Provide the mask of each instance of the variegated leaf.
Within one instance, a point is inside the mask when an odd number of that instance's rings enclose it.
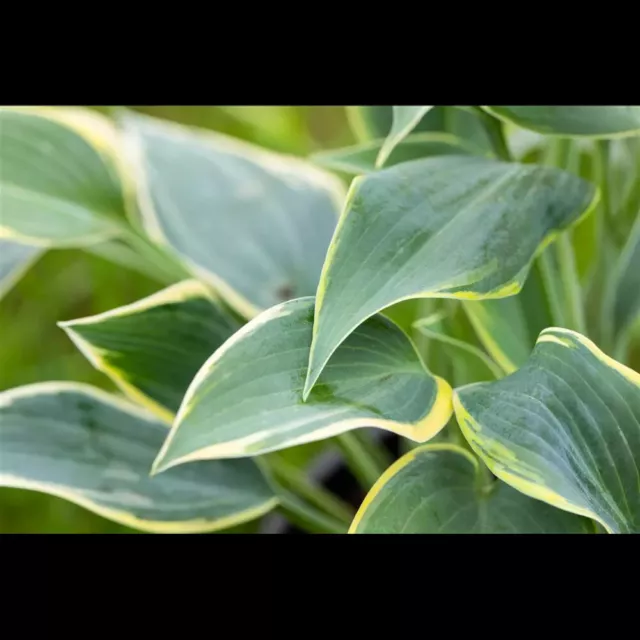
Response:
[[[382,316],[375,316],[358,328],[340,348],[307,401],[302,402],[302,390],[311,340],[314,298],[303,298],[284,303],[264,312],[247,324],[213,354],[198,373],[187,392],[172,429],[154,465],[155,472],[192,460],[253,456],[327,438],[360,427],[376,427],[398,433],[418,442],[426,441],[444,427],[451,415],[451,388],[445,381],[430,374],[424,366],[410,341],[396,325]]]
[[[21,240],[33,245],[71,247],[82,246],[106,239],[119,233],[115,218],[124,217],[125,205],[122,185],[117,170],[115,133],[106,118],[84,109],[46,108],[0,108],[0,209],[2,213],[0,221],[0,237]]]
[[[2,447],[0,458],[0,486],[28,489],[60,497],[116,522],[145,531],[161,533],[192,533],[224,529],[259,517],[276,506],[277,499],[255,462],[250,460],[199,462],[173,470],[159,477],[149,477],[151,464],[167,432],[166,426],[152,415],[129,403],[89,386],[72,383],[41,383],[0,392],[0,440]]]
[[[351,525],[350,533],[395,534],[468,534],[479,533],[502,534],[535,533],[573,534],[594,532],[593,524],[587,519],[556,509],[522,494],[501,481],[489,478],[482,470],[479,461],[465,449],[449,444],[429,444],[412,450],[391,466],[380,478],[365,499]]]
[[[478,300],[507,297],[519,293],[536,254],[558,233],[575,223],[593,207],[597,196],[595,187],[571,174],[552,168],[501,162],[473,156],[441,156],[407,162],[354,180],[341,218],[328,251],[317,293],[312,345],[305,394],[310,391],[334,351],[351,332],[367,318],[393,304],[406,299],[432,297]]]
[[[314,293],[327,248],[344,194],[342,184],[338,179],[301,159],[277,154],[221,134],[189,128],[148,117],[127,115],[123,120],[129,170],[136,176],[140,208],[146,231],[158,242],[173,248],[197,277],[209,283],[238,311],[248,317],[281,301]]]
[[[191,381],[208,357],[242,326],[242,322],[212,295],[206,287],[197,281],[184,281],[136,302],[98,315],[59,323],[82,352],[95,367],[106,374],[127,394],[171,422]]]
[[[466,439],[497,476],[523,493],[564,510],[595,519],[611,533],[640,533],[640,375],[604,354],[595,344],[580,334],[565,329],[551,328],[542,332],[531,356],[525,365],[513,374],[495,382],[484,382],[457,389],[454,398],[456,416]]]

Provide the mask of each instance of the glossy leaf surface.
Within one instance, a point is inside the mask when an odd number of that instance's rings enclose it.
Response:
[[[154,465],[156,472],[190,460],[252,456],[326,438],[360,427],[377,427],[398,433],[418,442],[427,441],[443,427],[451,415],[451,389],[446,382],[431,375],[425,368],[408,338],[390,320],[377,315],[357,329],[340,348],[306,403],[302,401],[302,390],[311,340],[314,298],[304,298],[287,302],[264,312],[241,329],[205,363],[188,390],[171,432]]]
[[[412,450],[395,463],[384,473],[365,499],[351,525],[350,533],[468,534],[479,533],[502,534],[525,533],[591,533],[595,530],[589,520],[556,509],[522,494],[502,482],[488,479],[482,472],[478,460],[466,450],[450,444],[430,444]]]
[[[395,303],[412,298],[434,297],[476,300],[505,297],[519,293],[535,254],[560,231],[571,226],[594,205],[597,194],[595,187],[571,174],[547,167],[500,162],[472,156],[443,156],[408,162],[354,180],[341,218],[331,243],[318,289],[310,363],[305,392],[310,390],[334,351],[349,334],[368,317]]]
[[[516,372],[496,382],[470,385],[456,390],[454,403],[457,419],[469,443],[497,476],[523,493],[565,510],[595,519],[610,532],[623,533],[640,532],[640,375],[607,356],[592,342],[580,334],[564,329],[551,328],[542,332],[531,356],[525,365]]]
[[[166,426],[151,415],[124,401],[86,385],[67,383],[41,383],[14,389],[0,393],[0,440],[3,446],[0,461],[0,486],[28,489],[50,494],[70,501],[113,521],[149,532],[184,533],[219,530],[259,517],[277,505],[274,495],[253,460],[199,462],[170,471],[156,478],[149,475],[152,462],[167,432]]]
[[[185,281],[131,304],[94,316],[60,323],[72,340],[95,367],[106,374],[129,395],[135,400],[140,401],[170,421],[177,410],[192,379],[210,355],[243,325],[231,312],[218,302],[204,286],[196,281]]]

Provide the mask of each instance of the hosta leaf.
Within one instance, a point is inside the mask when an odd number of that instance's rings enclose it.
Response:
[[[384,164],[388,167],[408,161],[436,155],[482,154],[481,149],[476,149],[462,140],[450,134],[437,132],[412,134],[394,147]],[[311,160],[331,170],[338,171],[353,175],[359,175],[376,171],[376,161],[384,140],[373,140],[346,148],[318,152],[311,156]]]
[[[0,108],[0,209],[2,213],[0,224],[0,237],[24,239],[30,244],[46,246],[81,246],[102,240],[119,232],[113,217],[123,216],[125,208],[123,192],[110,154],[114,143],[110,136],[116,135],[109,128],[108,121],[97,114],[76,110]]]
[[[203,285],[196,281],[186,281],[170,287],[139,301],[95,316],[59,323],[82,352],[97,369],[104,372],[127,394],[170,421],[177,410],[192,379],[210,355],[234,333],[242,324],[236,317],[215,299]]]
[[[564,329],[551,328],[542,332],[530,358],[523,367],[511,375],[496,382],[471,385],[457,389],[454,401],[456,415],[467,440],[497,476],[523,493],[565,510],[595,519],[610,532],[640,532],[640,375],[605,355],[596,345],[580,334]]]
[[[277,504],[273,493],[253,460],[201,462],[173,470],[156,478],[149,475],[151,464],[167,432],[165,425],[133,405],[86,385],[67,383],[39,383],[0,393],[0,440],[3,446],[0,461],[0,486],[29,489],[64,498],[106,518],[131,527],[152,532],[191,532],[212,531],[232,526],[261,516]]]
[[[502,119],[513,122],[519,126],[549,135],[570,136],[585,136],[601,138],[640,134],[640,106],[490,106],[485,108],[490,113]]]
[[[41,247],[24,244],[0,238],[0,298],[17,282],[24,273],[40,256],[44,252]]]
[[[386,161],[393,150],[416,126],[420,121],[434,106],[393,106],[393,116],[391,129],[380,150],[376,160],[376,167],[381,167]]]
[[[328,244],[337,221],[337,211],[344,196],[341,181],[300,159],[276,154],[220,134],[192,129],[143,116],[127,116],[124,120],[130,168],[141,186],[139,203],[146,229],[152,237],[176,250],[199,278],[208,281],[239,311],[248,316],[283,300],[314,293]]]
[[[314,298],[308,297],[287,302],[264,312],[240,330],[205,363],[188,390],[171,432],[154,465],[156,472],[190,460],[252,456],[326,438],[360,427],[376,427],[395,432],[419,442],[428,440],[446,424],[451,414],[449,384],[426,371],[410,340],[390,320],[377,315],[360,327],[339,349],[306,403],[302,402],[302,390],[311,341]]]
[[[341,218],[328,251],[317,294],[313,341],[305,394],[310,390],[335,349],[364,319],[401,300],[423,297],[457,298],[471,300],[505,297],[519,292],[536,252],[558,232],[576,222],[596,200],[596,188],[576,176],[553,168],[500,162],[472,156],[442,156],[407,162],[354,180]]]
[[[593,525],[587,519],[567,513],[526,496],[499,481],[487,480],[477,459],[466,450],[451,444],[431,444],[415,448],[393,464],[380,478],[366,497],[351,525],[350,533],[371,533],[388,534],[405,533],[428,534],[466,534],[479,533],[502,534],[525,533],[594,533]]]

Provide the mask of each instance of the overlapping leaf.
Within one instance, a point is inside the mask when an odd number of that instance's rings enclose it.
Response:
[[[597,138],[603,138],[627,135],[640,135],[640,106],[492,106],[484,108],[497,117],[513,122],[518,125],[548,135],[571,136],[587,136]]]
[[[451,134],[438,132],[434,133],[422,133],[412,134],[393,148],[385,162],[385,166],[389,167],[404,162],[437,155],[452,155],[477,154],[482,155],[482,150],[471,145]],[[383,144],[383,140],[373,140],[346,148],[329,150],[316,153],[311,158],[314,162],[331,170],[338,171],[353,175],[358,175],[372,172],[376,170],[376,161]]]
[[[42,247],[24,244],[0,238],[0,298],[13,286],[29,267],[32,264],[36,261],[43,251]]]
[[[322,439],[359,427],[377,427],[395,432],[419,442],[427,441],[446,424],[451,414],[451,389],[446,382],[431,375],[425,368],[410,341],[391,321],[376,315],[357,329],[335,354],[306,403],[302,401],[302,390],[311,341],[314,299],[309,297],[286,302],[264,312],[240,330],[205,363],[188,390],[171,432],[154,465],[156,472],[190,460],[251,456]]]
[[[523,493],[565,510],[595,519],[611,533],[640,533],[640,374],[609,358],[584,336],[568,330],[554,328],[543,331],[530,358],[523,367],[511,375],[496,382],[471,385],[456,390],[454,405],[458,421],[469,443],[497,476]]]
[[[129,395],[147,405],[170,421],[177,410],[191,381],[208,357],[234,333],[242,324],[225,306],[218,302],[204,286],[196,281],[186,281],[170,287],[140,301],[96,316],[59,323],[95,367],[109,376]]]
[[[338,209],[344,196],[341,182],[336,178],[299,159],[278,155],[220,134],[194,130],[146,117],[128,116],[123,119],[130,170],[135,174],[139,187],[140,207],[147,232],[158,241],[171,246],[201,279],[208,281],[239,311],[248,316],[284,300],[314,293],[328,244],[336,223]]]
[[[318,289],[310,362],[304,394],[309,392],[334,351],[357,326],[373,314],[399,301],[419,297],[445,297],[473,300],[507,297],[519,291],[536,254],[554,235],[577,221],[596,200],[596,188],[577,177],[553,168],[500,162],[472,156],[442,156],[408,162],[354,180],[342,215],[329,249]]]
[[[593,524],[587,519],[556,509],[522,494],[502,482],[488,479],[482,472],[478,460],[466,450],[450,444],[430,444],[412,450],[395,463],[383,474],[364,500],[350,528],[350,533],[371,533],[464,534],[481,533],[500,534],[523,533],[593,533]]]
[[[420,121],[434,106],[393,106],[393,116],[391,129],[382,146],[378,154],[376,161],[376,167],[380,167],[385,164],[387,159],[394,149],[417,125]]]
[[[1,108],[0,113],[0,206],[0,237],[22,239],[29,243],[45,246],[83,246],[115,235],[118,231],[113,218],[124,215],[124,196],[112,156],[115,134],[109,127],[108,121],[97,114],[73,109],[35,109]]]
[[[434,106],[416,124],[411,135],[418,135],[426,132],[437,133],[447,133],[468,144],[474,149],[479,149],[481,154],[492,153],[491,141],[480,118],[473,108],[467,107],[452,107]],[[393,121],[393,108],[389,106],[355,106],[347,108],[347,114],[352,130],[360,142],[366,142],[385,138],[390,134]],[[389,165],[388,160],[385,165]]]
[[[89,386],[69,383],[42,383],[14,389],[0,393],[0,440],[2,447],[0,458],[0,486],[29,489],[60,497],[116,522],[150,532],[189,532],[212,531],[232,526],[261,516],[276,505],[276,498],[253,460],[199,462],[176,469],[155,478],[148,476],[151,464],[167,432],[165,425],[136,407]]]

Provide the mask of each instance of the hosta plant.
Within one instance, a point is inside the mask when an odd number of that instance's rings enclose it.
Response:
[[[153,532],[219,531],[258,519],[277,508],[304,530],[363,533],[640,533],[640,201],[640,106],[346,107],[357,143],[347,148],[322,150],[307,158],[285,156],[214,132],[192,129],[121,109],[108,118],[82,108],[4,108],[0,110],[0,286],[4,292],[44,250],[78,247],[155,278],[159,290],[152,296],[92,317],[62,320],[58,323],[88,360],[121,389],[117,395],[80,384],[45,381],[0,393],[0,484],[54,494],[130,527]],[[307,477],[309,459],[325,447],[336,447],[367,496],[353,504]],[[375,433],[394,435],[402,453],[395,463]]]

